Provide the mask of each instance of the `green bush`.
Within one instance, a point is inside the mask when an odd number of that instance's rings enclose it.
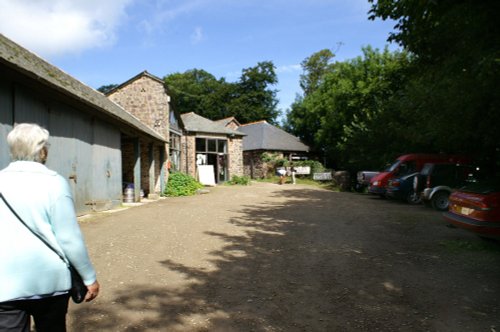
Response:
[[[227,182],[228,184],[233,185],[249,185],[250,183],[250,177],[246,176],[238,176],[234,175],[236,176],[232,176],[231,180]]]
[[[190,196],[195,194],[197,190],[203,188],[203,185],[196,181],[192,176],[180,172],[170,173],[168,181],[167,186],[164,193],[167,196],[175,197],[180,196]]]

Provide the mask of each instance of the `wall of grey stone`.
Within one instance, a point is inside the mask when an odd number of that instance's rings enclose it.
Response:
[[[168,143],[169,137],[169,98],[162,82],[147,76],[142,76],[114,91],[107,97],[135,116],[142,122],[156,131],[164,137]],[[141,187],[147,194],[149,191],[150,145],[141,142]],[[122,148],[122,154],[124,162],[124,182],[133,182],[133,176],[134,152],[132,144],[125,144]],[[156,195],[161,192],[161,170],[162,164],[160,158],[160,147],[154,145],[153,149],[155,182],[154,185]],[[164,181],[166,182],[168,178],[168,170],[165,163]],[[165,145],[165,158],[168,158],[168,145]]]
[[[195,144],[196,140],[196,136],[192,134],[187,135],[183,135],[181,139],[181,144],[182,148],[181,155],[182,165],[181,169],[187,174],[196,177],[196,146]]]
[[[162,82],[160,82],[147,76],[143,76],[116,90],[108,97],[121,106],[130,113],[137,117],[142,122],[159,133],[168,140],[169,134],[169,97]]]
[[[228,171],[230,176],[236,175],[239,176],[244,176],[243,165],[242,138],[232,138],[232,139],[219,135],[204,134],[199,136],[200,137],[210,138],[227,139],[228,143],[228,156],[229,160]],[[181,170],[186,173],[196,178],[196,134],[184,134],[181,139]]]
[[[242,142],[242,138],[229,138],[228,141],[229,166],[229,173],[230,177],[235,176],[233,175],[240,176],[244,176],[243,157]]]
[[[274,169],[272,169],[272,165],[262,161],[261,157],[264,152],[276,154],[277,158],[284,158],[284,154],[279,151],[273,151],[255,150],[253,151],[247,151],[243,152],[243,163],[244,175],[250,177],[254,179],[265,178],[274,175]]]

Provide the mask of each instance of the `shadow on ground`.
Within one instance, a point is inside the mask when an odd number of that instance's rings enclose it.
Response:
[[[159,257],[158,262],[164,269],[181,273],[189,282],[189,286],[182,289],[131,284],[127,292],[117,293],[108,307],[88,305],[74,310],[75,321],[87,331],[267,331],[424,330],[436,330],[444,326],[437,321],[443,318],[445,324],[454,317],[441,317],[440,313],[432,312],[434,307],[443,310],[441,300],[430,301],[442,285],[435,273],[468,273],[472,268],[458,266],[459,260],[447,266],[448,270],[441,265],[444,256],[449,257],[439,244],[439,236],[449,240],[462,235],[435,223],[440,218],[434,212],[419,206],[399,206],[387,201],[373,199],[365,195],[304,189],[279,191],[274,194],[286,198],[285,203],[269,203],[243,206],[238,211],[242,217],[233,218],[229,222],[245,230],[242,236],[207,231],[209,236],[223,240],[225,244],[221,249],[210,253],[211,260],[217,269],[209,271],[185,266],[171,260]],[[488,316],[495,313],[485,307],[491,303],[498,309],[493,297],[480,299],[470,298],[471,306],[477,301],[477,312],[485,312],[485,325],[491,326]],[[488,268],[481,265],[474,275],[490,277]],[[497,252],[487,258],[498,265],[500,261]],[[141,313],[140,321],[128,320],[135,313]],[[476,321],[472,318],[463,318],[463,324],[472,324]],[[490,291],[497,295],[499,290],[487,282]],[[467,296],[466,292],[449,289],[460,296]],[[419,283],[434,288],[420,290]],[[464,311],[458,305],[455,309],[460,313]]]

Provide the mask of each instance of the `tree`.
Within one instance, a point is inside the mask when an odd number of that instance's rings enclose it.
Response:
[[[231,100],[228,106],[229,110],[240,122],[245,123],[261,120],[265,120],[274,124],[279,113],[277,106],[278,101],[276,97],[276,90],[269,88],[278,82],[274,64],[269,61],[265,62],[260,62],[254,67],[243,69],[239,82],[237,84],[236,94],[235,98]]]
[[[276,90],[271,89],[271,86],[277,83],[277,77],[275,73],[275,68],[272,62],[259,62],[257,66],[244,69],[238,82],[232,83],[228,82],[223,78],[217,80],[213,75],[203,70],[197,69],[189,70],[183,73],[170,74],[164,78],[167,88],[172,98],[174,107],[181,113],[194,112],[209,119],[216,120],[227,117],[233,116],[243,123],[264,120],[274,124],[279,113],[276,108],[277,103]]]
[[[104,94],[106,94],[110,91],[117,87],[119,85],[117,84],[107,84],[109,85],[104,85],[98,88],[97,90]]]
[[[288,124],[294,128],[293,132],[307,142],[311,141],[315,151],[323,151],[330,166],[337,168],[353,169],[383,164],[392,150],[401,142],[398,130],[388,131],[390,127],[398,128],[400,119],[392,112],[391,99],[400,88],[410,61],[407,52],[389,52],[386,48],[383,52],[366,46],[362,51],[364,55],[354,59],[331,64],[323,76],[319,85],[302,99],[298,98],[287,115]]]
[[[218,80],[211,74],[203,70],[197,69],[193,69],[182,73],[176,73],[168,75],[164,79],[168,91],[172,99],[172,103],[173,107],[182,113],[193,112],[205,117],[215,119],[219,119],[225,116],[224,108],[220,99],[219,93],[227,83],[223,79]]]
[[[500,76],[499,65],[500,26],[497,21],[497,14],[500,9],[500,2],[493,0],[476,1],[470,0],[408,1],[380,0],[375,2],[372,0],[371,19],[379,18],[396,20],[395,30],[388,38],[403,46],[415,56],[413,75],[409,81],[399,107],[406,113],[407,117],[417,120],[412,124],[413,130],[421,134],[415,139],[432,141],[434,146],[441,151],[473,154],[498,168],[500,133],[497,129],[500,122],[498,89]]]
[[[331,68],[331,61],[335,55],[331,50],[327,49],[322,50],[317,52],[312,55],[304,60],[301,64],[303,72],[300,77],[300,86],[306,96],[311,93],[319,87],[322,82],[324,76]]]

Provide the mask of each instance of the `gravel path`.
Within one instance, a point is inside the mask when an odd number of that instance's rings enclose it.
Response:
[[[250,186],[221,186],[210,189],[210,193],[191,197],[170,198],[112,213],[103,213],[83,220],[81,224],[102,288],[101,296],[93,303],[69,306],[69,331],[370,331],[500,331],[500,245],[486,242],[467,232],[446,227],[439,213],[420,206],[410,206],[361,194],[332,192],[307,186],[255,183]]]

